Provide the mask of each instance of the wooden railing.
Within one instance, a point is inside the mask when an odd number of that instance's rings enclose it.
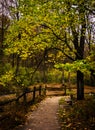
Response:
[[[19,94],[19,96],[14,95],[12,96],[14,97],[8,96],[12,98],[11,99],[3,100],[5,101],[0,101],[0,123],[2,123],[2,121],[3,121],[8,118],[9,118],[10,113],[8,116],[8,112],[9,114],[11,109],[12,112],[14,108],[15,109],[18,108],[22,106],[24,110],[24,106],[28,106],[30,103],[34,103],[36,99],[39,99],[39,97],[47,95],[46,94],[46,86],[42,87],[43,86],[35,87],[34,85],[33,89],[29,90],[30,89],[24,90],[25,91],[21,94]],[[5,97],[0,97],[3,98]]]
[[[21,94],[19,96],[12,99],[1,102],[0,101],[0,106],[3,106],[11,103],[14,102],[18,103],[21,102],[25,103],[30,102],[34,102],[36,98],[36,97],[44,95],[46,95],[46,86],[44,87],[41,86],[37,87],[34,86],[32,90],[26,90]],[[28,100],[28,98],[29,98],[29,99]],[[23,100],[20,100],[21,99]]]

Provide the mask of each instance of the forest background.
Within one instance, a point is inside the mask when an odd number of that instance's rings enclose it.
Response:
[[[33,84],[44,83],[49,83],[54,82],[61,83],[68,82],[69,78],[71,83],[76,84],[77,88],[77,99],[84,99],[84,83],[91,86],[95,86],[95,4],[94,0],[42,0],[0,0],[0,88],[1,94],[8,93],[18,92],[20,90],[25,90],[29,86]]]

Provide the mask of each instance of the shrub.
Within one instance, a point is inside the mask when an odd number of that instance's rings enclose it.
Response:
[[[62,129],[64,130],[65,129],[69,129],[67,130],[75,128],[76,129],[85,129],[83,128],[88,129],[94,129],[95,125],[95,101],[94,97],[89,97],[88,99],[81,101],[74,102],[76,103],[72,106],[74,107],[69,107],[68,106],[69,110],[65,109],[65,107],[60,109],[59,114],[61,121],[62,125]],[[62,100],[61,101],[62,103]]]

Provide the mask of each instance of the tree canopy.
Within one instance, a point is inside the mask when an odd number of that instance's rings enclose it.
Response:
[[[85,90],[83,89],[84,83],[83,84],[83,79],[79,78],[84,76],[82,74],[88,70],[94,75],[95,67],[94,57],[95,55],[95,34],[94,36],[95,28],[95,4],[94,0],[59,0],[13,0],[12,4],[11,5],[9,1],[10,8],[8,8],[10,12],[11,12],[9,16],[11,22],[10,25],[7,30],[7,34],[4,40],[3,44],[5,48],[4,51],[5,55],[11,57],[10,64],[11,62],[14,69],[15,76],[16,78],[19,73],[20,64],[23,64],[23,62],[27,62],[27,66],[31,66],[33,70],[34,67],[34,72],[38,69],[41,63],[43,62],[44,70],[47,68],[46,64],[54,63],[51,65],[55,66],[54,65],[58,68],[61,68],[60,67],[64,69],[64,65],[66,70],[68,68],[77,72],[77,80],[78,92],[82,90],[81,94]],[[83,99],[84,95],[79,94],[77,98]],[[34,74],[32,69],[30,73]],[[30,63],[28,59],[32,60],[31,61]],[[51,57],[51,60],[49,60],[49,57]],[[81,82],[81,87],[80,85]]]

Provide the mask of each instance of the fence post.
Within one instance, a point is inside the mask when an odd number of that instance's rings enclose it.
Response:
[[[44,91],[44,95],[46,95],[46,91],[47,85],[45,85]]]
[[[24,94],[23,96],[24,96],[23,100],[25,101],[22,102],[27,103],[27,96],[28,88],[24,88],[24,92],[23,90]]]
[[[62,84],[62,88],[64,89],[64,95],[66,95],[66,91],[67,87],[66,89],[67,86],[64,84]]]
[[[16,93],[16,103],[18,106],[19,102],[19,97],[20,93]]]
[[[17,97],[16,101],[16,105],[20,104],[19,103],[19,99]]]
[[[39,96],[41,96],[41,92],[42,86],[39,86]]]
[[[27,102],[26,99],[26,93],[25,91],[24,96],[23,100],[25,100],[22,102],[26,103]]]
[[[34,102],[36,94],[36,87],[34,85],[33,94],[33,102]]]

